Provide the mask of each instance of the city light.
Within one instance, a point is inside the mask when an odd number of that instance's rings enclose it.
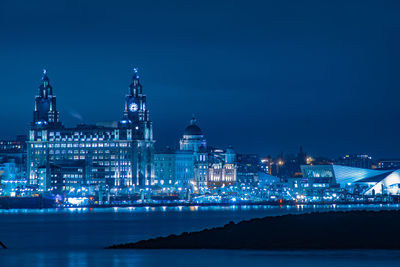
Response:
[[[123,205],[200,204],[248,204],[267,203],[271,204],[324,203],[383,201],[395,201],[400,194],[400,173],[393,166],[400,168],[400,161],[384,161],[374,164],[378,169],[372,169],[372,157],[366,154],[354,155],[349,154],[327,164],[301,150],[296,157],[281,155],[276,157],[241,154],[231,148],[209,147],[203,131],[194,116],[183,130],[178,145],[178,149],[157,150],[154,145],[152,126],[146,107],[146,98],[142,91],[142,86],[139,80],[138,69],[134,67],[132,79],[125,101],[125,108],[119,123],[99,123],[95,125],[80,125],[70,128],[64,126],[60,120],[59,113],[56,109],[56,98],[45,69],[43,73],[46,78],[39,87],[39,93],[35,98],[34,116],[27,138],[20,142],[12,141],[0,141],[0,150],[9,156],[11,152],[19,157],[3,163],[0,167],[0,195],[14,198],[33,197],[40,197],[52,200],[54,206],[64,207],[79,206]],[[387,166],[391,166],[391,170],[383,170]]]

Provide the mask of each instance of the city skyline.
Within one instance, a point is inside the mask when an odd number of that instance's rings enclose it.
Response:
[[[86,116],[74,110],[66,110],[65,107],[60,106],[59,109],[62,113],[66,111],[68,112],[60,115],[63,120],[63,123],[68,127],[73,127],[80,124],[94,125],[97,123],[118,123],[118,118],[108,120],[96,119],[94,116],[94,121],[88,121],[84,119]],[[165,149],[166,147],[177,148],[179,139],[184,127],[176,129],[172,129],[173,135],[177,136],[172,140],[168,140],[155,133],[155,137],[160,136],[161,142],[156,139],[157,143],[162,143],[156,145],[157,149]],[[297,154],[299,147],[304,147],[301,143],[297,146],[293,147],[286,151],[277,149],[274,154],[267,151],[259,151],[261,150],[249,151],[245,150],[240,152],[247,153],[255,153],[264,156],[270,155],[277,156],[283,153],[284,155]],[[318,154],[313,151],[306,151],[315,156],[330,157],[332,158],[339,157],[350,154],[371,154],[366,149],[359,151],[350,151],[348,150],[332,154],[328,151],[323,151]],[[176,123],[186,126],[188,122],[194,116],[198,119],[202,114],[197,114],[193,113],[188,115],[184,118],[183,123],[180,121]],[[27,133],[20,131],[9,136],[5,135],[9,140],[13,140],[16,135],[23,135]],[[110,103],[108,109],[114,114],[116,109],[115,106],[122,103]],[[375,158],[396,158],[388,156],[372,154]],[[138,71],[140,68],[135,67],[131,69],[131,74]],[[43,73],[47,72],[47,68],[42,70]],[[241,145],[246,149],[246,143]],[[27,132],[30,121],[27,125],[26,130]],[[225,144],[228,146],[232,146],[232,144]],[[69,105],[61,100],[60,102]],[[211,144],[212,146],[218,144]],[[95,109],[96,105],[92,108]],[[81,100],[85,102],[85,99]],[[152,106],[150,102],[149,106]],[[207,128],[206,130],[206,136],[207,134]],[[210,138],[212,141],[213,137]]]
[[[397,158],[400,147],[397,136],[399,112],[396,101],[400,84],[397,79],[399,38],[393,34],[399,26],[396,19],[399,3],[389,1],[382,3],[371,1],[361,6],[359,1],[347,1],[340,4],[321,3],[317,1],[273,3],[260,3],[258,11],[240,2],[222,1],[213,4],[213,9],[208,9],[210,2],[193,6],[177,0],[176,5],[160,3],[158,5],[136,2],[123,3],[112,12],[102,13],[104,6],[101,2],[81,4],[75,9],[75,3],[67,2],[60,6],[40,1],[18,9],[13,2],[2,2],[0,26],[3,30],[0,45],[3,109],[13,111],[0,114],[0,122],[5,125],[0,132],[2,138],[11,139],[17,134],[26,134],[31,117],[32,98],[35,94],[42,68],[48,69],[58,96],[63,121],[68,126],[84,123],[118,120],[122,101],[120,96],[125,94],[132,68],[139,65],[148,95],[154,123],[154,132],[157,148],[176,145],[181,133],[194,113],[211,145],[232,146],[238,151],[263,155],[297,152],[300,146],[313,155],[336,156],[347,154],[370,154],[378,158]],[[45,18],[35,15],[43,13]],[[330,22],[340,17],[340,21]]]
[[[320,266],[377,266],[381,264],[397,266],[400,249],[399,234],[394,231],[400,222],[400,110],[398,102],[400,95],[400,0],[202,0],[146,0],[57,0],[0,0],[0,92],[1,98],[0,127],[0,266],[192,266]]]
[[[120,118],[116,118],[113,120],[105,120],[99,119],[92,121],[88,121],[84,120],[85,115],[75,111],[68,110],[66,114],[62,114],[60,115],[63,120],[63,124],[67,127],[74,127],[81,124],[94,125],[97,123],[118,123]],[[318,154],[312,151],[308,151],[311,155],[316,156],[328,157],[333,158],[341,157],[346,155],[367,154],[372,155],[376,158],[387,159],[396,157],[392,157],[384,155],[379,155],[379,156],[369,153],[364,150],[360,152],[361,151],[351,151],[347,150],[342,152],[343,153],[332,154],[328,151],[324,151]],[[259,151],[249,151],[244,150],[239,152],[246,153],[255,153],[265,157],[267,156],[291,155],[295,155],[298,151],[298,149],[304,147],[300,143],[298,146],[286,151],[281,150],[276,152],[275,154],[267,152]],[[181,129],[172,129],[172,131],[175,131],[177,136],[174,140],[167,140],[161,137],[162,142],[161,145],[156,145],[157,150],[162,150],[169,147],[173,148],[177,148],[179,146],[178,142],[184,127]],[[191,121],[187,118],[193,118],[193,116],[197,118],[201,117],[201,114],[196,114],[192,113],[191,116],[187,116],[184,126],[186,126],[188,121]],[[16,135],[24,135],[27,133],[19,132],[12,134],[7,138],[13,141]],[[131,74],[139,72],[139,67],[132,67],[130,70]],[[116,104],[110,103],[109,110],[115,110]],[[44,67],[42,70],[43,75],[47,75],[48,70]],[[58,109],[61,110],[60,114],[66,111],[61,105]],[[30,121],[27,125],[26,130],[27,131],[29,127]],[[152,107],[151,102],[148,106]],[[232,146],[230,143],[226,146]],[[155,134],[156,137],[160,135]],[[52,85],[54,82],[52,79]],[[155,142],[158,142],[157,138]],[[212,146],[217,144],[211,144]],[[210,139],[213,140],[212,136]],[[97,108],[95,106],[93,109]],[[61,103],[63,102],[61,99]]]

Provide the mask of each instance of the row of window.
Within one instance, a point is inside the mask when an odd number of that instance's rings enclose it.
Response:
[[[115,142],[95,143],[82,143],[72,142],[70,143],[64,143],[48,144],[48,147],[51,148],[55,147],[56,148],[67,148],[75,147],[73,148],[82,147],[130,147],[132,143],[120,142]],[[46,148],[46,144],[31,144],[31,148]]]

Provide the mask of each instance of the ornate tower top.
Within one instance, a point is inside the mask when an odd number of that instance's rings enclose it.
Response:
[[[33,125],[41,126],[62,126],[59,122],[59,114],[56,108],[56,97],[53,93],[53,89],[50,84],[50,80],[47,74],[47,70],[43,68],[43,74],[41,79],[41,83],[39,87],[39,91],[36,97],[35,102],[35,108],[33,114]]]
[[[139,80],[138,68],[135,67],[133,70],[132,81],[129,87],[129,92],[126,96],[125,101],[125,106],[124,111],[123,118],[120,122],[119,125],[124,128],[128,127],[133,129],[133,134],[135,138],[148,140],[152,139],[152,129],[151,122],[149,118],[149,111],[146,105],[146,95],[143,94],[142,90],[142,86]]]
[[[39,96],[46,98],[50,95],[52,95],[53,94],[52,87],[49,82],[51,82],[50,81],[47,75],[47,70],[45,69],[43,69],[43,74],[41,80],[42,80],[42,84],[39,87]]]
[[[45,69],[43,69],[43,73],[42,80],[47,80],[48,81],[49,80],[47,76],[47,70]]]
[[[133,67],[134,77],[136,74],[136,78],[139,79],[138,70],[138,69],[136,66],[134,69]]]
[[[201,129],[197,124],[196,126],[196,120],[194,116],[195,115],[193,115],[189,125],[185,128],[183,135],[183,136],[180,141],[180,150],[193,151],[198,152],[201,147],[205,149],[206,147],[206,139],[205,139]]]
[[[133,73],[132,82],[129,87],[130,91],[129,92],[131,96],[138,96],[136,95],[142,94],[142,86],[140,83],[139,79],[140,77],[138,73],[138,68],[135,67],[133,70]]]
[[[184,135],[191,136],[203,136],[202,130],[201,130],[199,126],[196,125],[196,120],[193,114],[191,121],[190,119],[190,125],[187,126],[184,131]]]

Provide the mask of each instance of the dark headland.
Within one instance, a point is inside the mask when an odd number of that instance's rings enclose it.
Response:
[[[334,212],[314,213],[299,215],[288,215],[273,217],[268,217],[241,222],[236,224],[232,222],[222,227],[207,229],[199,232],[183,233],[179,235],[173,235],[131,243],[110,246],[109,249],[258,249],[267,250],[290,249],[400,249],[400,211],[352,211],[348,212]]]

